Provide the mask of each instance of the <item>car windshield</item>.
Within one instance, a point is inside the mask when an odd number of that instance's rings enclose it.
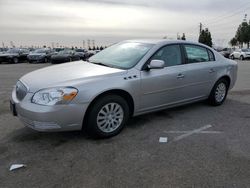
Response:
[[[250,49],[242,49],[242,52],[250,52]]]
[[[142,43],[136,42],[123,42],[114,45],[98,53],[90,58],[89,57],[89,62],[95,63],[99,63],[107,66],[114,67],[122,69],[128,69],[136,65],[144,56],[148,51],[152,48],[153,44]]]
[[[45,49],[38,49],[33,52],[35,53],[46,53],[48,51]]]
[[[9,53],[19,53],[19,49],[10,49],[6,52]]]
[[[63,51],[59,51],[58,54],[60,55],[65,54],[69,54],[74,52],[71,50],[61,50]]]
[[[79,52],[86,52],[82,49],[77,49],[74,51]]]

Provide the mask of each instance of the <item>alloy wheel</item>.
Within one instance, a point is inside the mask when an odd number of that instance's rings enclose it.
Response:
[[[109,133],[114,131],[119,128],[119,127],[122,123],[124,118],[124,111],[121,105],[113,102],[114,103],[109,103],[103,106],[99,112],[96,120],[98,128],[102,131],[106,133]]]
[[[227,88],[225,83],[221,82],[217,87],[215,91],[215,98],[217,102],[222,102],[224,99],[226,95]]]

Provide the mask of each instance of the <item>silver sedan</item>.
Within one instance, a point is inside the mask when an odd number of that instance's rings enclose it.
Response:
[[[153,40],[132,40],[118,43],[100,52],[93,56],[86,62],[81,61],[48,67],[27,74],[20,78],[13,90],[10,103],[11,109],[14,115],[18,117],[24,124],[33,129],[40,131],[57,131],[84,130],[89,134],[95,137],[110,137],[118,134],[123,128],[130,117],[198,101],[207,100],[210,104],[215,106],[220,105],[225,101],[228,90],[232,88],[236,82],[237,72],[237,63],[232,60],[226,59],[214,50],[204,45],[197,43],[181,41]]]

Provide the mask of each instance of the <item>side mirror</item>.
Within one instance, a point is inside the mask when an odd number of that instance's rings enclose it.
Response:
[[[152,60],[147,67],[149,69],[147,70],[154,69],[163,69],[165,66],[165,62],[162,60]]]

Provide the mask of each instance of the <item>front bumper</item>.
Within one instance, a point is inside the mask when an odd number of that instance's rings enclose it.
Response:
[[[248,54],[246,54],[244,58],[246,59],[250,59],[250,55]]]
[[[43,63],[45,60],[45,58],[28,58],[28,61],[31,63]]]
[[[70,104],[62,105],[48,106],[38,105],[30,102],[33,95],[33,93],[28,93],[22,101],[19,101],[16,96],[16,92],[15,87],[12,92],[11,103],[14,104],[16,112],[18,117],[24,125],[38,131],[48,132],[59,131],[64,131],[81,130],[82,128],[83,118],[87,108],[88,104]]]

